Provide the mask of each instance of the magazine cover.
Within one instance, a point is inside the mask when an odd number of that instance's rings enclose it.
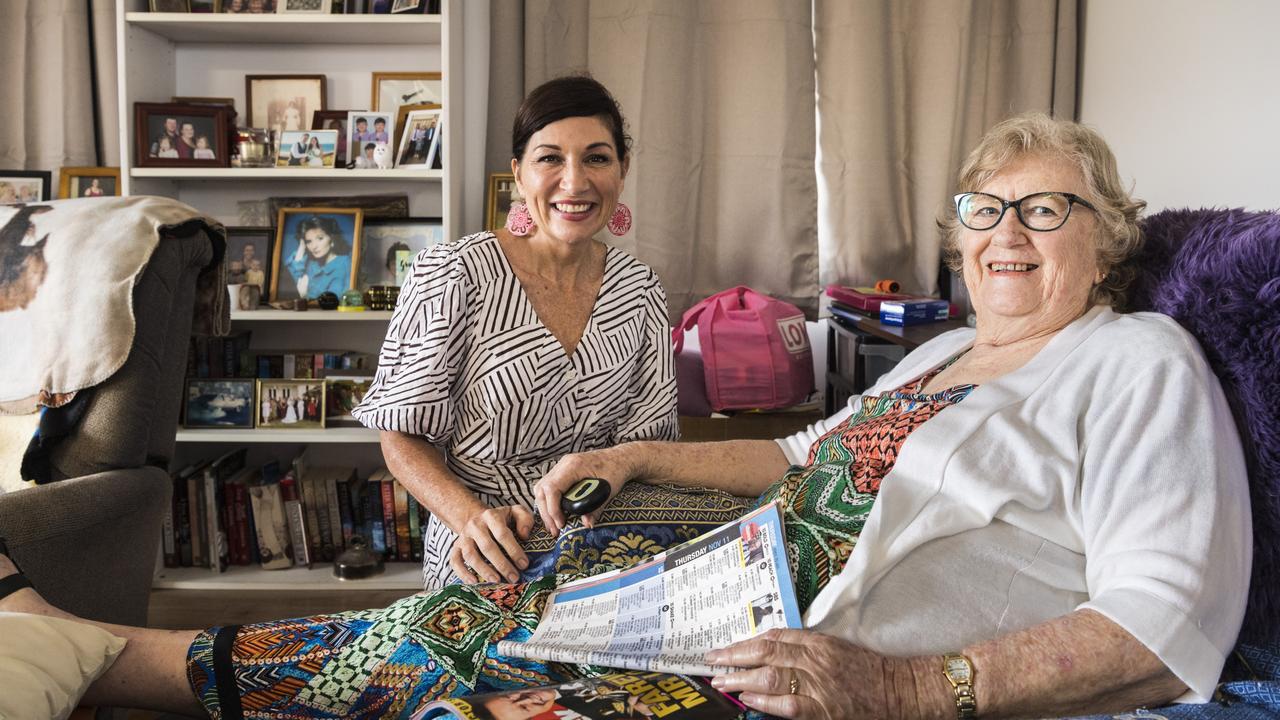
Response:
[[[706,720],[736,717],[744,707],[699,679],[682,675],[639,672],[620,672],[551,686],[485,694],[435,701],[414,715],[413,720],[436,718],[460,718],[464,720],[644,720],[655,718],[670,720]]]

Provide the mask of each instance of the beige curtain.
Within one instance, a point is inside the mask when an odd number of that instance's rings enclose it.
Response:
[[[673,317],[708,294],[742,283],[804,307],[813,307],[817,296],[817,255],[813,39],[811,0],[524,0],[523,5],[523,91],[565,72],[588,70],[618,97],[634,140],[632,167],[622,199],[634,210],[633,232],[612,242],[654,267],[667,289]],[[491,77],[491,119],[505,114],[505,124],[491,124],[489,162],[509,151],[510,118],[519,97],[510,78]],[[503,41],[498,24],[516,17],[513,4],[500,0],[493,4],[495,54]],[[502,72],[495,55],[494,73]]]
[[[955,191],[953,181],[963,158],[989,126],[1014,113],[1039,109],[1070,120],[1075,112],[1077,0],[814,0],[819,128],[819,240],[822,283],[869,284],[880,278],[898,279],[908,291],[936,292],[940,250],[934,218]]]
[[[0,85],[0,168],[54,170],[54,193],[57,189],[57,171],[64,166],[98,165],[100,153],[104,165],[118,165],[118,134],[115,59],[115,0],[3,0],[0,4],[0,59],[5,69],[5,80]],[[97,134],[103,141],[101,149],[95,143],[95,122],[104,121]],[[96,56],[99,71],[95,88],[92,58]],[[95,89],[99,102],[95,107]]]

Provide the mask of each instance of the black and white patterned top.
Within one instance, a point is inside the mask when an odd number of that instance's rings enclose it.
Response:
[[[674,367],[664,291],[655,273],[644,264],[612,246],[607,251],[602,286],[580,342],[571,356],[540,321],[495,236],[487,231],[426,249],[417,255],[388,329],[374,382],[353,415],[368,427],[419,435],[443,449],[448,466],[485,504],[534,506],[533,486],[562,455],[642,439],[675,440],[678,436]],[[456,536],[433,516],[424,530],[424,586],[431,590],[456,578],[446,560]]]

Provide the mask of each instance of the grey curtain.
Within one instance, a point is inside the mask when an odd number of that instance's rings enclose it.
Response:
[[[1011,114],[1038,109],[1069,119],[1075,115],[1077,0],[814,0],[819,128],[819,239],[822,283],[869,284],[880,278],[898,279],[908,291],[935,293],[940,254],[935,218],[954,191],[954,178],[964,157],[988,127]]]
[[[563,73],[586,70],[612,90],[620,102],[634,140],[632,165],[623,198],[635,214],[633,232],[612,242],[654,267],[666,287],[673,318],[704,296],[741,283],[804,307],[814,307],[817,295],[817,250],[813,42],[811,4],[808,0],[496,0],[493,4],[494,60],[490,86],[490,141],[487,156],[491,170],[507,169],[511,117],[524,91]],[[498,54],[503,47],[522,47],[522,65]],[[513,38],[508,25],[522,21],[522,37]],[[522,88],[512,78],[522,68]]]
[[[0,83],[0,168],[53,170],[55,194],[58,169],[67,166],[117,165],[119,143],[116,83],[115,0],[5,0],[0,3],[0,60],[5,68],[5,82]]]

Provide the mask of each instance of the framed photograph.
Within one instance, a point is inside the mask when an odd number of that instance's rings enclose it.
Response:
[[[403,13],[407,14],[414,13],[422,13],[426,10],[427,0],[393,0],[390,13],[395,14]]]
[[[394,128],[396,127],[394,113],[389,112],[351,111],[347,120],[348,133],[348,146],[355,149],[352,154],[353,159],[364,157],[364,162],[357,161],[357,166],[371,167],[372,149],[378,144],[392,144],[395,139]]]
[[[407,104],[433,103],[439,105],[443,104],[442,74],[438,72],[373,72],[371,106],[374,110],[382,112],[395,112],[399,106]]]
[[[338,130],[306,130],[302,131],[286,131],[279,136],[276,167],[334,168],[338,139]]]
[[[186,13],[191,11],[190,3],[186,0],[149,0],[149,6],[150,12]]]
[[[352,416],[351,410],[362,401],[373,381],[372,375],[328,375],[326,379],[326,427],[362,427],[361,423]]]
[[[513,173],[491,173],[489,177],[485,229],[492,231],[505,226],[507,217],[511,204],[519,198]]]
[[[228,283],[244,283],[258,285],[260,297],[266,298],[269,282],[274,234],[273,229],[268,227],[249,227],[238,226],[226,228],[227,235],[226,260],[228,267]]]
[[[0,204],[41,202],[53,199],[51,193],[51,171],[5,170],[0,170]]]
[[[335,155],[335,167],[345,167],[351,160],[351,156],[348,150],[347,120],[350,113],[355,111],[343,110],[316,110],[312,116],[311,130],[336,130],[338,134],[337,148]]]
[[[277,0],[278,12],[282,14],[329,14],[331,9],[332,4],[332,0]]]
[[[272,14],[276,13],[276,0],[221,0],[221,12],[226,13],[267,14]]]
[[[397,110],[395,125],[396,128],[404,128],[409,113],[415,111],[421,110],[440,109],[441,105],[434,103],[416,103],[418,104],[401,105]],[[393,148],[397,156],[400,149],[400,135],[398,132],[393,139],[394,143]]]
[[[362,261],[359,266],[358,288],[362,290],[375,286],[384,285],[401,286],[414,258],[421,250],[443,241],[443,223],[440,217],[415,217],[396,219],[368,219],[364,221],[360,244]]]
[[[395,165],[399,167],[426,169],[432,168],[438,153],[440,138],[440,121],[443,112],[439,109],[409,111],[401,135],[400,148]]]
[[[249,127],[266,128],[275,131],[277,138],[285,131],[306,130],[308,122],[313,116],[314,111],[326,109],[326,75],[246,75],[246,88],[247,122]]]
[[[255,400],[255,379],[221,379],[187,378],[182,421],[185,428],[233,428],[250,429],[254,428]]]
[[[302,298],[314,299],[324,292],[332,292],[340,298],[344,292],[355,287],[360,258],[360,245],[363,211],[357,208],[305,207],[293,209],[281,209],[277,224],[272,264],[269,298],[272,302]]]
[[[135,166],[143,167],[229,167],[228,112],[225,107],[206,105],[135,103]]]
[[[257,387],[255,422],[256,428],[302,429],[320,429],[325,427],[325,381],[321,379],[258,379]]]
[[[120,195],[120,169],[116,167],[62,167],[59,173],[60,179],[59,198],[69,198],[115,196]]]

